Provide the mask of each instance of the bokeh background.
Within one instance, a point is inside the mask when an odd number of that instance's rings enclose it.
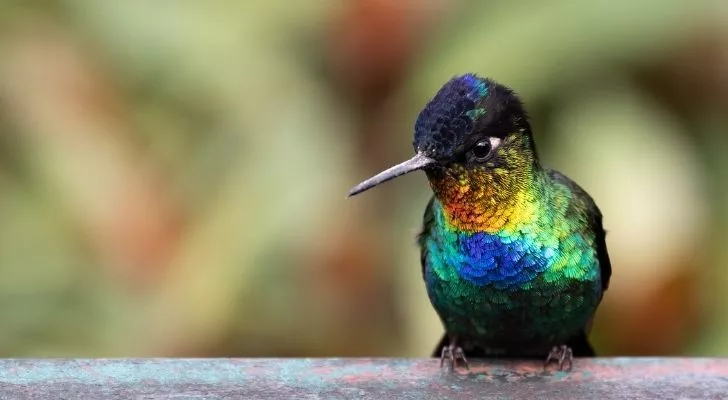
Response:
[[[473,71],[510,85],[523,96],[531,115],[543,161],[574,178],[593,195],[604,213],[614,274],[592,336],[603,355],[728,355],[728,17],[727,2],[699,0],[560,0],[478,1],[474,0],[218,1],[79,0],[38,2],[0,1],[0,356],[427,356],[441,335],[441,326],[424,293],[415,238],[429,191],[423,174],[414,174],[352,199],[344,199],[348,189],[360,180],[411,155],[412,127],[419,108],[453,75]]]

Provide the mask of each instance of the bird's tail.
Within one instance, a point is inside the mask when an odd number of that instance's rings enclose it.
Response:
[[[596,357],[596,353],[589,341],[586,333],[582,332],[566,343],[572,350],[574,357]],[[469,349],[463,349],[466,358],[484,358],[489,357],[483,349],[478,347],[474,347]],[[432,354],[432,357],[440,358],[443,347],[448,345],[449,343],[447,335],[443,335],[441,339]],[[507,355],[507,357],[522,358],[520,355]],[[534,356],[526,356],[525,358],[539,358]],[[547,355],[543,355],[544,358]]]

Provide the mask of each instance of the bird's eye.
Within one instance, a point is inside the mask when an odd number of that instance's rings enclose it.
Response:
[[[490,155],[493,148],[490,140],[486,139],[487,140],[482,140],[478,142],[472,147],[471,151],[473,158],[477,161],[482,161],[486,159]]]

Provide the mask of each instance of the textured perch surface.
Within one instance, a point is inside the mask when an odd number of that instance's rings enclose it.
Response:
[[[602,358],[575,360],[573,372],[557,372],[552,367],[545,372],[541,363],[533,362],[471,360],[471,371],[450,372],[447,367],[441,370],[437,359],[88,359],[0,359],[0,399],[209,399],[277,399],[281,398],[312,399],[322,398],[397,399],[491,398],[504,399],[640,398],[685,399],[728,398],[728,359],[672,358]]]

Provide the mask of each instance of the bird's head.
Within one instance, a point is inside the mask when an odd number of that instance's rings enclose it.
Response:
[[[531,131],[522,103],[510,89],[495,82],[472,74],[466,74],[452,79],[446,83],[420,113],[416,122],[413,142],[415,153],[413,157],[366,180],[351,189],[349,196],[358,194],[384,182],[416,170],[424,170],[436,196],[465,229],[477,224],[476,219],[485,219],[483,207],[500,207],[519,200],[517,195],[532,186],[535,171],[539,166]],[[479,203],[480,212],[472,207]]]
[[[421,169],[425,171],[438,197],[447,197],[448,192],[461,192],[465,191],[487,193],[499,190],[517,189],[518,184],[526,184],[526,175],[539,165],[527,117],[521,102],[511,90],[491,80],[479,77],[473,74],[466,74],[452,79],[446,83],[420,113],[415,124],[414,143],[415,156],[363,182],[350,190],[350,195],[355,195],[384,182],[412,171]]]

